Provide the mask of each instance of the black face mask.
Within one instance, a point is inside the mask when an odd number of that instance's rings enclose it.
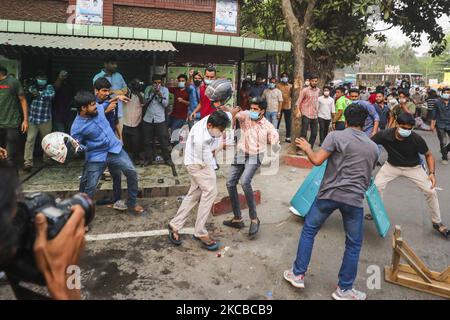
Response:
[[[195,86],[200,86],[202,82],[202,80],[195,80],[193,81]]]

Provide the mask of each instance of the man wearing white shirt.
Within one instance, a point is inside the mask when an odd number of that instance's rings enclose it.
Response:
[[[181,240],[179,232],[185,224],[189,216],[191,210],[198,204],[199,206],[195,226],[194,239],[199,240],[204,248],[208,250],[217,250],[219,247],[219,243],[211,239],[205,227],[206,222],[217,194],[216,175],[214,170],[215,162],[212,152],[218,147],[218,140],[222,138],[223,132],[230,123],[229,115],[223,111],[217,111],[212,114],[204,118],[195,124],[190,131],[187,139],[184,154],[184,162],[191,179],[191,186],[176,215],[169,223],[169,238],[172,243],[176,245],[181,245]]]
[[[334,99],[330,95],[330,91],[331,93],[330,87],[324,87],[323,91],[323,95],[318,98],[318,112],[319,130],[320,142],[319,146],[321,146],[326,136],[327,136],[330,125],[331,119],[334,118],[335,112],[335,103]]]

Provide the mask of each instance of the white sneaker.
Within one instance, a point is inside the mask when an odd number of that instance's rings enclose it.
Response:
[[[128,208],[126,204],[125,205],[125,201],[121,200],[119,200],[114,203],[113,208],[114,209],[122,211],[126,211]]]
[[[448,160],[443,160],[440,162],[444,165],[448,165]]]
[[[334,291],[332,295],[333,299],[338,300],[365,300],[367,299],[367,295],[363,292],[357,290],[353,288],[351,289],[346,290],[342,290],[338,287],[335,292]]]
[[[286,281],[290,282],[292,286],[293,286],[297,288],[301,288],[301,289],[305,288],[304,279],[304,275],[297,275],[299,276],[294,275],[293,270],[291,269],[289,270],[284,271],[283,275]]]

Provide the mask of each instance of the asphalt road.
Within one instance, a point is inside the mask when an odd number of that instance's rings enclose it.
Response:
[[[187,235],[183,236],[184,242],[181,247],[173,247],[164,236],[136,237],[121,239],[89,241],[81,262],[83,294],[86,299],[266,299],[269,295],[276,299],[330,299],[335,288],[344,247],[344,235],[341,216],[337,211],[328,219],[317,236],[309,271],[306,278],[306,290],[292,288],[282,277],[283,270],[291,267],[297,248],[299,233],[303,227],[301,219],[291,214],[288,209],[290,200],[309,171],[282,166],[276,175],[255,177],[254,188],[262,191],[262,204],[257,208],[262,223],[260,235],[254,240],[247,240],[247,229],[237,231],[221,226],[225,216],[212,217],[207,226],[214,236],[220,239],[223,247],[229,247],[222,258],[204,250]],[[408,181],[399,179],[389,184],[385,194],[385,204],[393,225],[398,224],[402,227],[403,237],[432,270],[441,271],[450,264],[450,240],[445,240],[431,228],[430,217],[424,196]],[[442,299],[435,296],[384,282],[384,266],[389,265],[392,256],[391,235],[384,239],[377,234],[374,224],[366,221],[364,242],[355,287],[368,293],[368,299]],[[111,211],[105,208],[98,209],[95,223],[90,235],[106,234],[139,231],[164,230],[169,220],[176,212],[179,203],[176,197],[147,199],[143,203],[151,210],[147,216],[137,217]],[[444,224],[450,225],[450,166],[444,166],[437,162],[438,191]],[[433,133],[421,132],[436,157],[440,159],[437,137]],[[379,288],[367,288],[367,281],[374,271],[380,271]],[[0,298],[9,299],[13,296],[8,286],[0,284]],[[218,181],[222,196],[225,195],[225,180],[221,177]],[[193,227],[195,212],[185,227]],[[249,224],[247,210],[243,210],[247,227]]]

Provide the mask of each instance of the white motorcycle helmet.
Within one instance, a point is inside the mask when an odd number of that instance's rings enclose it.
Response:
[[[82,149],[78,142],[69,135],[65,133],[61,132],[54,132],[45,136],[42,140],[41,144],[42,148],[47,155],[52,159],[60,163],[64,163],[72,157]]]

